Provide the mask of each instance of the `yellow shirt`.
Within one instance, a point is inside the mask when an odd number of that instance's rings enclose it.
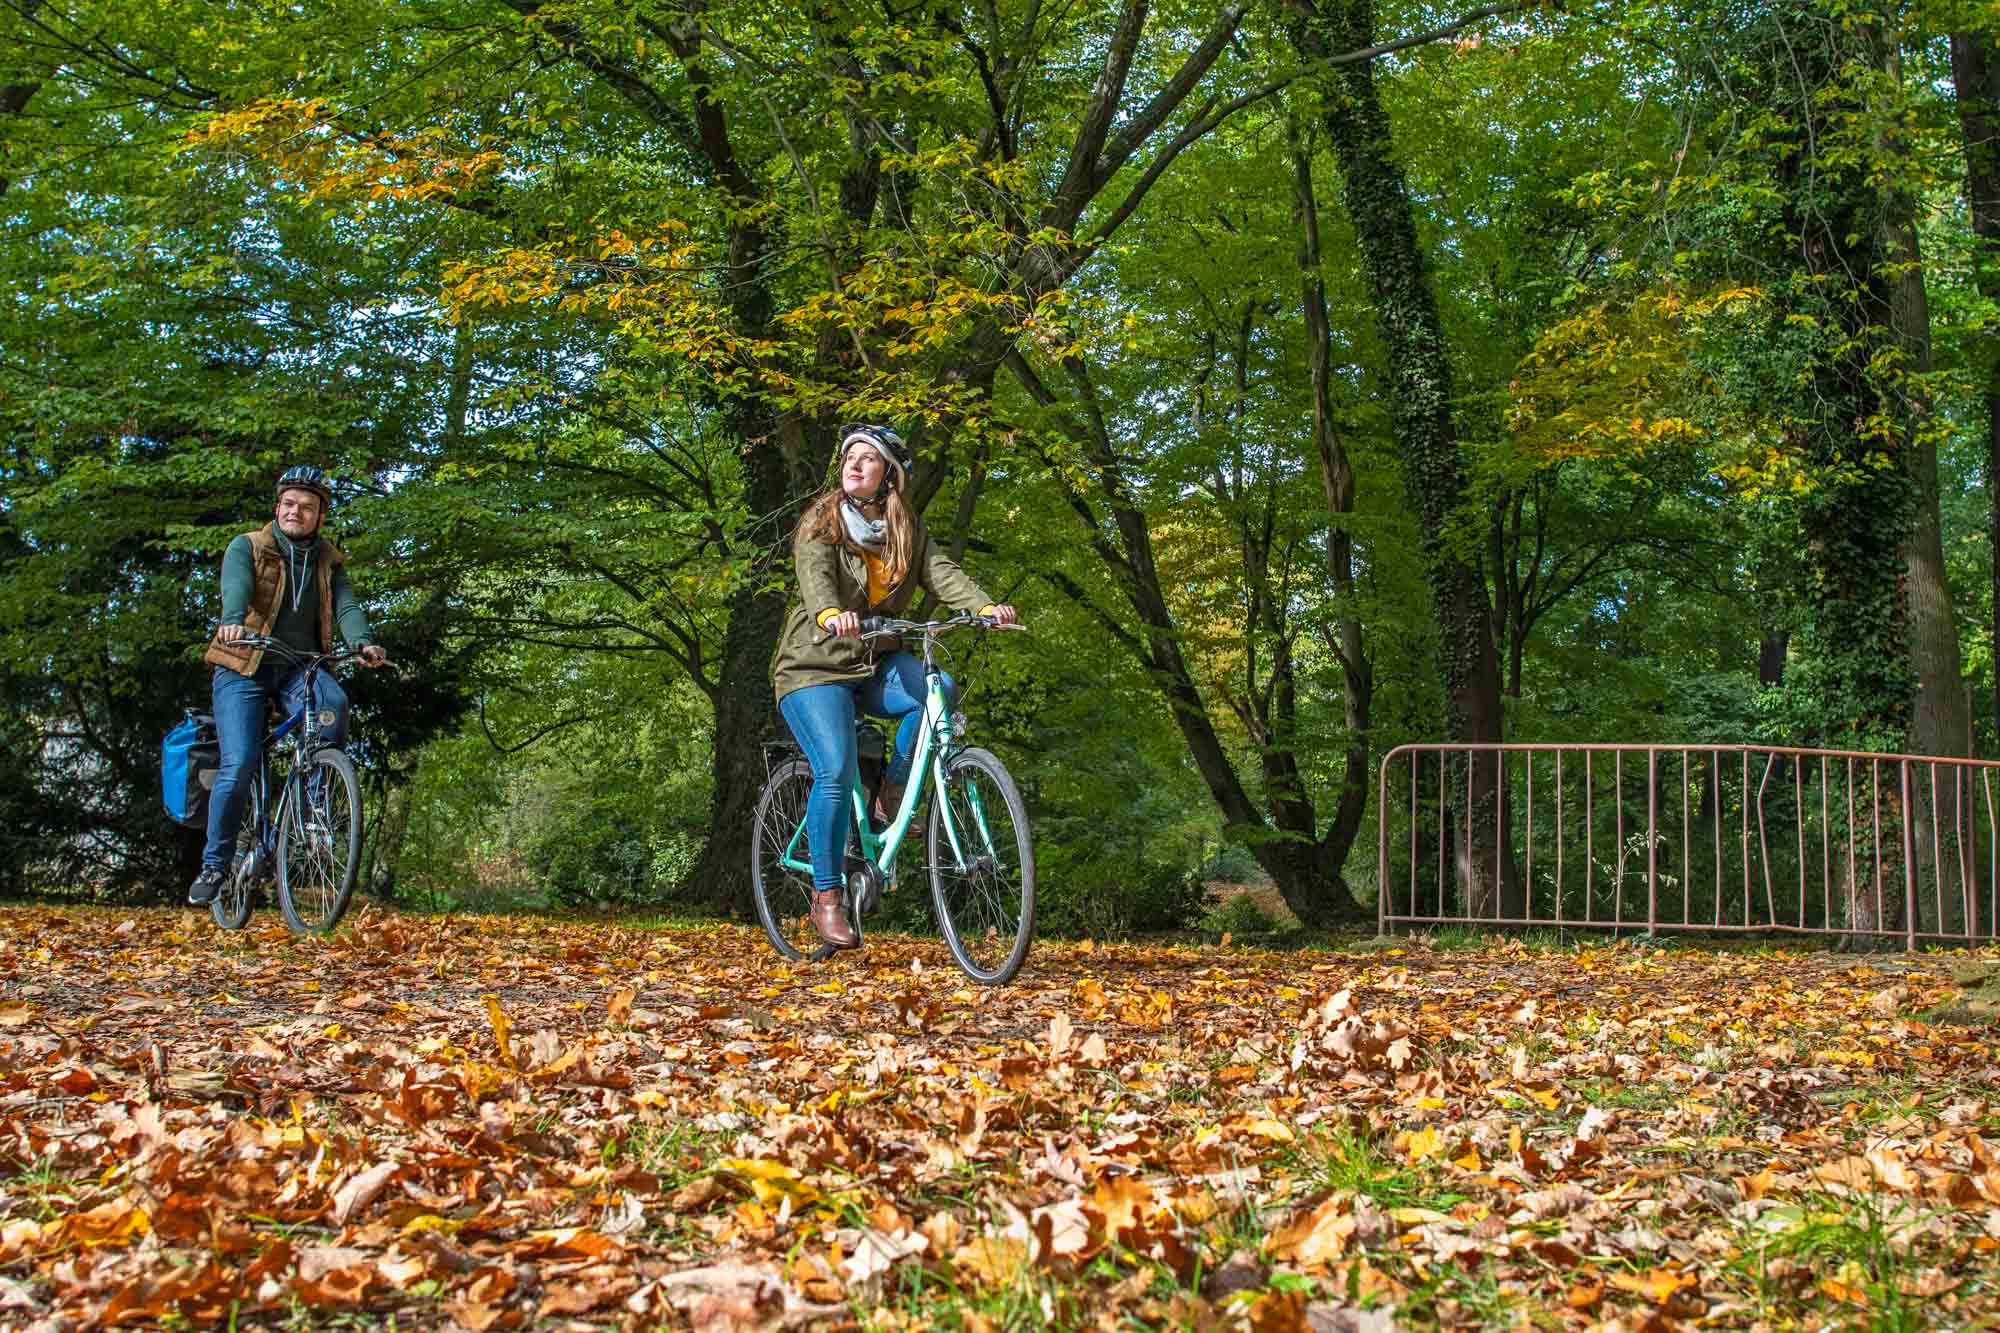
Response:
[[[885,601],[892,589],[889,566],[886,559],[862,547],[860,551],[866,564],[868,579],[867,597],[871,609]],[[814,617],[821,629],[825,629],[829,622],[842,611],[840,607],[826,607]],[[995,608],[995,604],[989,604],[981,609],[981,615],[990,615]]]
[[[885,601],[891,589],[889,566],[886,559],[862,547],[860,552],[866,564],[868,580],[867,595],[870,609]],[[819,612],[815,619],[823,630],[831,620],[840,613],[840,607],[828,607]]]

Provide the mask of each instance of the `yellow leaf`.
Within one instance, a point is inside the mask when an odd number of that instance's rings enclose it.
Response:
[[[1266,1118],[1248,1120],[1244,1127],[1244,1133],[1276,1143],[1289,1143],[1295,1141],[1295,1134],[1289,1127],[1278,1121]]]
[[[1404,1148],[1407,1159],[1413,1163],[1435,1156],[1443,1150],[1442,1138],[1434,1128],[1426,1127],[1409,1135],[1405,1141]]]
[[[759,1202],[773,1208],[786,1198],[791,1198],[794,1210],[824,1202],[825,1196],[819,1190],[803,1180],[797,1170],[782,1162],[768,1159],[724,1159],[718,1163],[718,1167],[742,1179]]]
[[[488,994],[484,997],[501,1060],[511,1068],[514,1062],[511,1047],[511,1021],[495,995]]]

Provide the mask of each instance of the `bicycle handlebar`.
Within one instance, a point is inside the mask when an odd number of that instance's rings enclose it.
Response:
[[[859,638],[863,640],[920,633],[930,635],[957,628],[976,628],[1005,631],[1025,631],[1026,626],[1019,623],[1003,624],[994,618],[967,612],[943,620],[913,621],[881,616],[861,617]],[[823,633],[815,642],[823,642],[832,635]]]
[[[246,634],[228,642],[235,645],[277,652],[297,665],[329,667],[360,659],[361,648],[348,646],[326,653],[302,653],[290,645],[270,635]],[[395,664],[385,662],[389,667]]]

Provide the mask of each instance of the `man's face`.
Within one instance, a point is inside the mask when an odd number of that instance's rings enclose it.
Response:
[[[281,532],[290,539],[303,540],[312,538],[319,529],[322,513],[321,499],[314,491],[292,487],[279,493],[274,511],[275,520]]]

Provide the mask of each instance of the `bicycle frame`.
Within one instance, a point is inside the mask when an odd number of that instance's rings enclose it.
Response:
[[[320,727],[317,687],[319,674],[326,669],[321,659],[307,661],[304,705],[271,728],[259,746],[255,768],[253,800],[260,817],[255,833],[254,851],[275,857],[278,827],[299,805],[303,761],[313,752]],[[275,804],[270,787],[270,757],[289,740],[293,750],[293,764],[276,794]]]
[[[878,835],[869,825],[866,795],[857,776],[850,782],[851,827],[858,829],[862,856],[882,873],[885,883],[896,883],[895,861],[900,845],[912,826],[925,789],[924,774],[940,793],[944,789],[945,761],[954,736],[950,710],[943,690],[943,673],[933,659],[933,633],[924,635],[925,697],[922,723],[912,761],[912,780],[905,788],[901,805],[886,828]],[[810,876],[813,867],[807,854],[806,821],[802,818],[789,840],[780,861],[784,867]],[[948,800],[942,804],[941,820],[952,854],[962,866],[965,862],[963,838]],[[976,788],[968,793],[978,836],[990,854],[991,837]]]

